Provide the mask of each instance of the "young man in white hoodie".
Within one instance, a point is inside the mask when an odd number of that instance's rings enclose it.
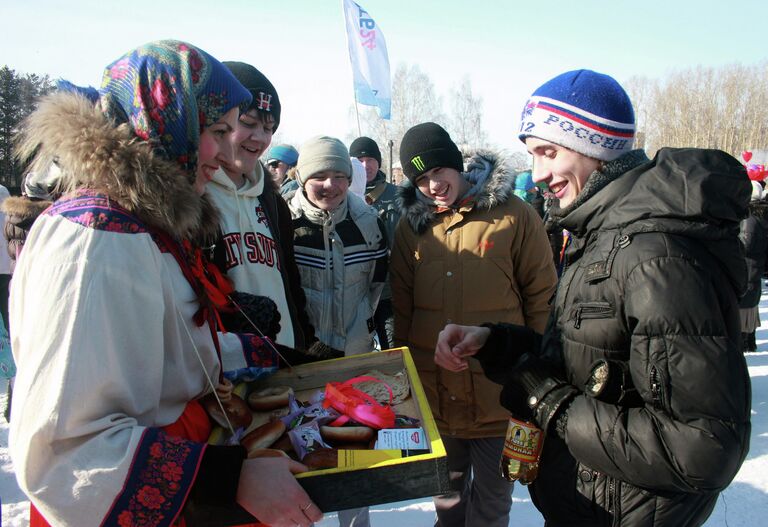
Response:
[[[293,235],[290,212],[273,181],[258,158],[269,148],[273,134],[279,125],[281,106],[277,92],[269,80],[253,66],[240,62],[224,62],[232,73],[252,94],[253,100],[248,110],[240,116],[238,126],[232,138],[235,154],[232,164],[223,164],[205,190],[220,212],[220,235],[213,252],[213,259],[232,281],[236,290],[258,296],[253,300],[254,316],[250,317],[264,334],[276,337],[276,342],[284,347],[297,349],[319,358],[331,358],[332,350],[318,343],[305,310],[306,302],[293,252]],[[305,354],[288,357],[292,364],[306,361]]]

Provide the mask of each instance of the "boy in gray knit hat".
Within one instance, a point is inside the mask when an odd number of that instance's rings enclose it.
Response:
[[[351,182],[352,166],[347,148],[338,139],[322,136],[309,140],[301,147],[297,167],[297,180],[301,186],[289,201],[293,219],[295,255],[307,301],[307,312],[320,341],[348,356],[374,351],[374,327],[373,318],[388,272],[388,248],[384,227],[375,210],[355,194],[348,192]],[[364,527],[369,525],[368,508],[339,511],[339,522],[342,527],[354,525]]]

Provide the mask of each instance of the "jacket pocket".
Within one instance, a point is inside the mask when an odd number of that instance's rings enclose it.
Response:
[[[575,304],[571,308],[568,319],[573,325],[574,329],[579,329],[584,320],[592,320],[613,318],[614,312],[613,306],[608,302],[597,301],[593,302],[586,302]]]
[[[471,402],[472,420],[475,425],[487,425],[493,423],[504,422],[508,421],[509,415],[509,411],[502,407],[499,401],[501,390],[501,386],[489,380],[485,375],[479,365],[475,368],[472,364],[471,369],[472,390],[469,396]]]
[[[421,260],[417,262],[414,270],[413,289],[413,305],[414,309],[423,309],[427,310],[438,311],[443,309],[444,289],[444,266],[442,260],[435,260],[429,261]]]

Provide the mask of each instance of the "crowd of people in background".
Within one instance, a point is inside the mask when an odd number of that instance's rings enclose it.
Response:
[[[256,66],[241,62],[221,62],[191,44],[169,40],[138,47],[107,66],[99,91],[67,85],[43,99],[20,131],[18,156],[30,165],[20,196],[6,198],[3,206],[9,262],[0,257],[0,313],[7,324],[18,369],[10,408],[11,450],[19,484],[32,501],[31,525],[181,525],[186,504],[242,507],[265,525],[308,527],[323,515],[292,476],[307,467],[287,458],[247,459],[243,447],[205,445],[212,426],[199,401],[206,396],[226,401],[239,381],[255,382],[287,366],[408,345],[447,453],[450,491],[434,498],[437,527],[509,526],[513,484],[498,474],[509,415],[535,423],[546,433],[539,475],[529,489],[547,525],[677,526],[702,524],[747,455],[750,421],[750,384],[742,352],[755,351],[759,303],[768,250],[768,209],[760,182],[750,184],[743,166],[723,151],[663,148],[651,159],[633,147],[635,120],[631,100],[614,78],[588,70],[568,71],[544,83],[525,104],[517,133],[534,162],[529,170],[517,170],[501,150],[463,151],[439,123],[418,123],[399,138],[399,158],[385,174],[379,144],[360,135],[348,145],[338,138],[319,135],[299,145],[271,144],[282,118],[278,90]],[[370,526],[368,508],[339,511],[340,527]]]

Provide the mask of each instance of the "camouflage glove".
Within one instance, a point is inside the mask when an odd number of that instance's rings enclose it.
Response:
[[[262,332],[264,336],[269,337],[274,342],[281,328],[280,323],[281,317],[276,304],[270,297],[255,295],[243,292],[234,292],[229,296],[235,305],[232,313],[221,313],[222,322],[227,331],[239,333],[257,333],[253,326],[254,325]]]
[[[318,359],[323,360],[343,357],[345,352],[334,349],[322,342],[318,340],[311,345],[307,351],[306,354],[313,357],[317,357]]]

